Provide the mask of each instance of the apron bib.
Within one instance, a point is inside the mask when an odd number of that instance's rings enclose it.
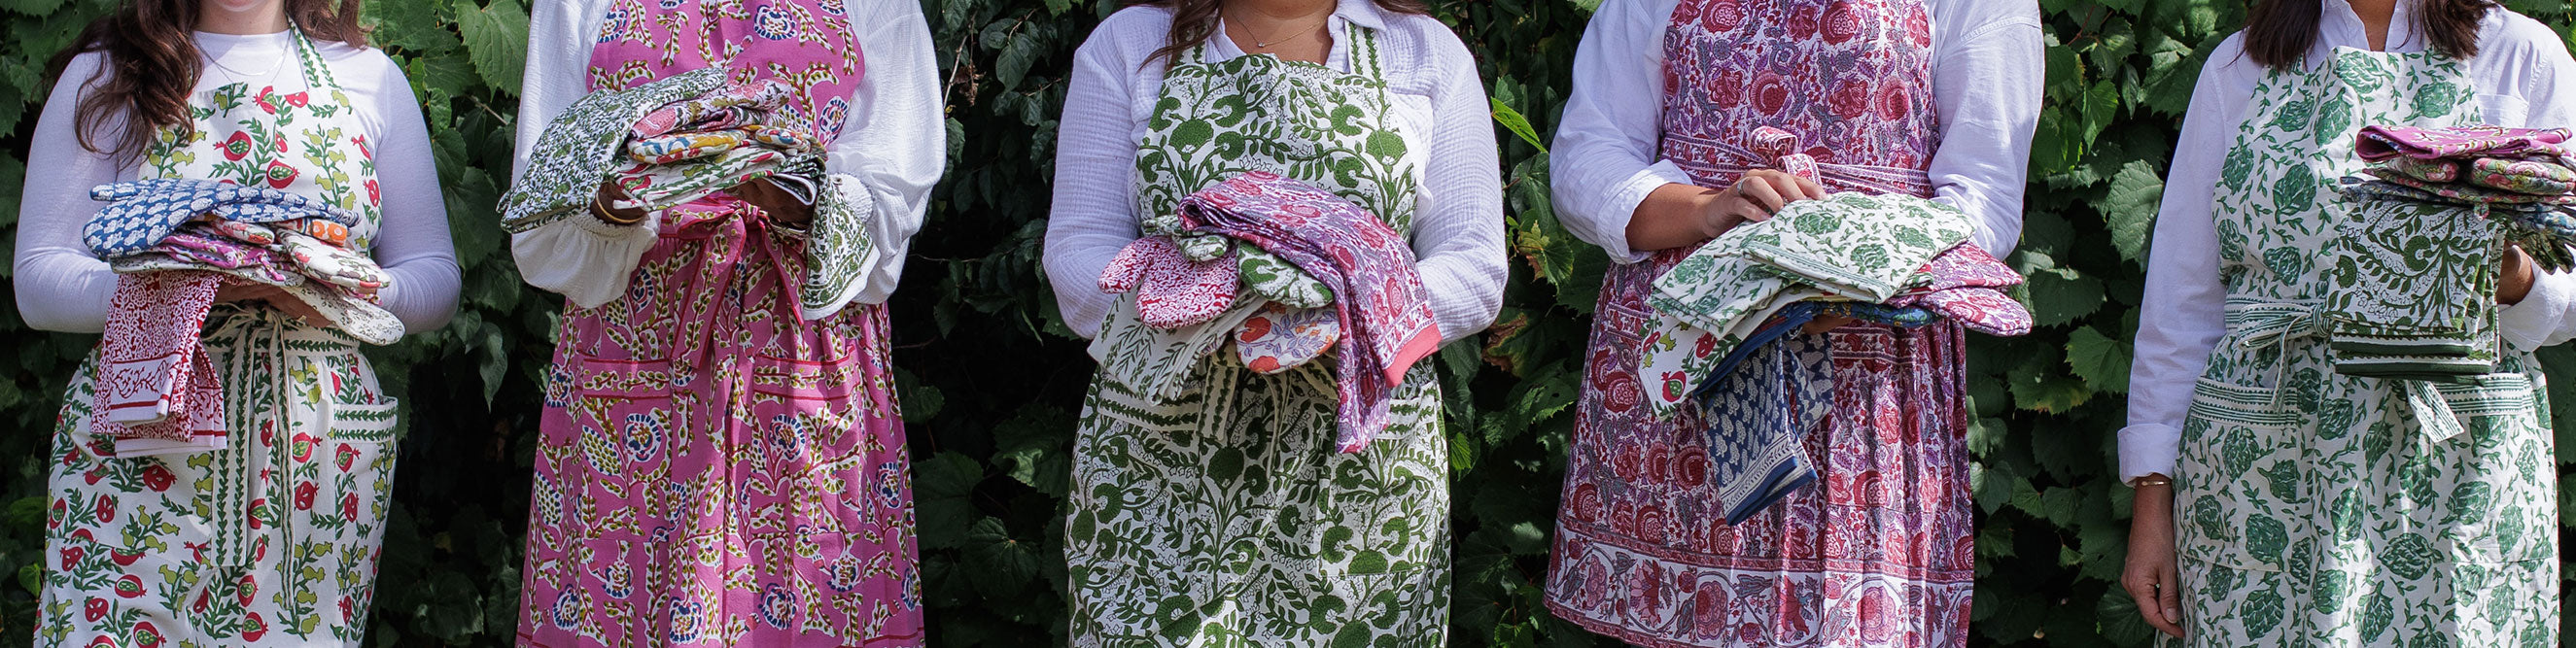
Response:
[[[36,640],[39,645],[85,645],[104,637],[119,645],[358,646],[364,635],[390,495],[396,403],[383,395],[355,340],[338,330],[309,327],[268,309],[218,305],[202,342],[224,388],[229,446],[190,454],[112,458],[113,441],[90,434],[95,356],[74,376],[52,447],[47,561]],[[309,40],[290,27],[301,90],[238,82],[200,91],[191,100],[192,132],[165,129],[143,154],[139,178],[209,179],[275,188],[328,201],[361,216],[351,228],[350,249],[368,250],[380,227],[378,186],[365,126]]]
[[[1947,322],[1910,330],[1860,323],[1831,331],[1832,411],[1801,443],[1818,480],[1739,524],[1727,525],[1720,485],[1709,480],[1708,424],[1695,410],[1660,417],[1645,399],[1663,378],[1639,375],[1648,327],[1658,315],[1646,302],[1654,281],[1691,252],[1686,247],[1609,269],[1596,313],[1545,600],[1555,614],[1587,629],[1645,646],[1960,646],[1966,643],[1974,559],[1963,400],[1964,340],[1960,327]],[[1724,188],[1752,169],[1809,170],[1828,190],[1930,196],[1924,169],[1938,147],[1929,8],[1920,0],[1685,0],[1677,5],[1664,35],[1666,90],[1659,157],[1677,163],[1700,186]],[[1766,127],[1790,136],[1756,137]]]
[[[1329,363],[1312,362],[1274,374],[1255,373],[1230,348],[1190,361],[1179,397],[1153,400],[1107,369],[1094,380],[1076,442],[1067,542],[1074,646],[1221,645],[1297,645],[1441,646],[1449,624],[1447,444],[1439,429],[1440,397],[1430,369],[1416,369],[1394,393],[1390,426],[1364,452],[1336,453],[1337,396]],[[1248,171],[1272,172],[1323,188],[1370,210],[1400,234],[1410,236],[1421,165],[1419,141],[1398,127],[1375,32],[1353,27],[1343,36],[1355,73],[1258,54],[1210,62],[1204,45],[1185,54],[1164,76],[1160,100],[1139,146],[1137,192],[1140,215],[1174,214],[1182,197]]]
[[[2527,350],[2504,349],[2497,372],[2446,385],[2336,374],[2319,305],[2329,292],[2329,260],[2355,207],[2333,189],[2340,178],[2364,168],[2353,147],[2357,130],[2368,125],[2461,126],[2480,121],[2462,63],[2430,54],[2385,54],[2344,48],[2317,69],[2272,71],[2257,88],[2253,105],[2224,164],[2215,202],[2228,331],[2212,353],[2183,427],[2175,506],[2190,646],[2539,646],[2554,643],[2559,623],[2555,470],[2539,373]]]
[[[664,212],[659,238],[634,269],[626,295],[598,308],[567,309],[560,324],[536,455],[518,640],[521,646],[574,647],[780,646],[784,647],[917,646],[922,642],[920,585],[908,458],[892,385],[883,306],[852,306],[815,321],[800,317],[800,296],[808,271],[806,235],[771,223],[757,209],[722,192]],[[859,45],[837,0],[619,0],[609,9],[588,62],[592,90],[621,89],[696,69],[726,67],[734,84],[783,84],[792,96],[777,116],[830,141],[839,135],[864,66]]]

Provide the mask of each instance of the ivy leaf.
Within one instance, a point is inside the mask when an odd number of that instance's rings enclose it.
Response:
[[[519,91],[527,54],[526,47],[529,36],[528,11],[516,0],[493,0],[484,7],[461,7],[456,8],[458,29],[462,34],[475,69],[491,88],[504,94],[515,96]]]
[[[1494,120],[1529,144],[1543,153],[1547,151],[1546,145],[1541,141],[1538,133],[1526,116],[1515,110],[1499,98],[1489,98]]]
[[[371,31],[369,37],[376,44],[416,56],[447,53],[462,44],[457,35],[437,17],[436,8],[442,3],[431,0],[368,2],[362,8],[363,19]]]
[[[1020,482],[1052,497],[1064,497],[1070,489],[1071,444],[1076,422],[1070,414],[1053,406],[1033,404],[1023,408],[1010,419],[995,427],[994,434],[996,446],[995,461],[1010,465],[1005,474]]]
[[[2156,638],[2156,630],[2144,620],[2137,602],[2128,595],[2124,589],[2113,587],[2107,589],[2095,606],[2096,615],[2100,622],[2098,631],[2106,638],[2121,646],[2145,646]]]
[[[22,14],[30,16],[45,16],[51,14],[60,8],[66,0],[0,0],[0,7]]]
[[[2111,233],[2112,243],[2124,258],[2132,262],[2144,263],[2153,226],[2160,204],[2164,183],[2148,162],[2141,160],[2127,163],[2113,177],[2108,192],[2097,205]]]
[[[1009,39],[1002,49],[997,60],[995,69],[996,79],[1000,81],[1005,88],[1018,88],[1039,54],[1039,39],[1023,35]]]
[[[1001,520],[989,516],[976,520],[966,531],[964,540],[966,564],[974,571],[979,588],[989,593],[1006,597],[1016,596],[1029,584],[1038,579],[1040,558],[1032,543],[1021,541],[1011,535]]]
[[[921,542],[923,549],[939,549],[957,546],[966,541],[968,523],[975,513],[969,497],[984,475],[984,469],[971,457],[952,451],[939,453],[916,465],[915,480],[916,509]]]
[[[2096,391],[2108,393],[2123,393],[2127,392],[2131,355],[2128,344],[2110,339],[2092,327],[2081,327],[2070,333],[2066,348],[2067,361],[2074,374]]]

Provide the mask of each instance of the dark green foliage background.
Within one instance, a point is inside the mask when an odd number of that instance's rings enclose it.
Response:
[[[2242,19],[2239,0],[2043,0],[2049,34],[2047,100],[2032,166],[2027,233],[2013,262],[2034,278],[2027,294],[2043,328],[2025,339],[1976,339],[1971,367],[1981,567],[1974,623],[1978,644],[2142,646],[2148,633],[2114,583],[2125,548],[2128,491],[2115,482],[2115,452],[2145,247],[2175,129],[2205,53]],[[932,642],[943,647],[1061,644],[1061,516],[1074,416],[1092,365],[1058,317],[1039,265],[1054,135],[1072,49],[1115,3],[1100,0],[921,0],[936,34],[950,108],[951,168],[894,304],[896,354],[913,455]],[[371,0],[374,40],[403,62],[425,104],[465,277],[464,304],[454,324],[374,353],[391,388],[411,404],[371,640],[378,645],[507,645],[516,621],[519,549],[538,384],[559,299],[519,283],[491,208],[506,174],[527,19],[521,0]],[[1565,96],[1570,61],[1594,0],[1446,0],[1432,3],[1477,53],[1500,108],[1515,263],[1508,305],[1496,330],[1441,351],[1454,452],[1457,645],[1611,646],[1549,617],[1539,601],[1586,327],[1604,257],[1564,233],[1548,206],[1544,143]],[[0,576],[0,646],[30,638],[43,515],[44,453],[64,382],[95,337],[33,332],[8,308],[0,315],[0,455]],[[45,96],[41,63],[114,0],[0,0],[0,226],[13,227],[28,132]],[[2572,15],[2563,0],[2510,0],[2513,7],[2568,31]],[[2576,358],[2556,348],[2544,355],[2562,379],[2551,400],[2568,413]],[[2560,422],[2561,462],[2576,462],[2571,421]]]

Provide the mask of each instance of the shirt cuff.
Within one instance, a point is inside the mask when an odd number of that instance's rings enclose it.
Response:
[[[2170,477],[2174,474],[2180,448],[2180,431],[2173,426],[2161,424],[2140,424],[2127,426],[2118,432],[2120,471],[2120,479],[2124,483],[2152,474],[2163,474]]]
[[[2498,322],[2500,332],[2507,342],[2526,350],[2535,350],[2546,345],[2562,325],[2571,303],[2576,303],[2576,274],[2538,273],[2530,290],[2522,301],[2499,309]]]
[[[1654,164],[1640,170],[1605,197],[1597,212],[1610,220],[1603,224],[1613,226],[1600,233],[1600,243],[1612,261],[1622,264],[1633,264],[1646,260],[1652,253],[1633,250],[1627,243],[1625,232],[1637,209],[1651,193],[1668,184],[1693,184],[1693,179],[1670,160],[1659,160]]]

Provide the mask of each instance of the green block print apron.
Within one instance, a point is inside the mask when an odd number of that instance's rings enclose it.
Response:
[[[1310,363],[1275,375],[1253,373],[1230,351],[1196,359],[1176,397],[1155,399],[1107,370],[1096,378],[1079,427],[1067,534],[1072,646],[1442,646],[1449,626],[1447,444],[1439,429],[1440,399],[1429,369],[1417,368],[1395,392],[1389,429],[1356,455],[1335,453],[1337,399],[1329,363]],[[1396,125],[1374,33],[1355,28],[1349,32],[1354,74],[1259,54],[1210,63],[1202,46],[1170,69],[1139,154],[1139,209],[1144,215],[1173,214],[1181,197],[1246,171],[1271,171],[1333,191],[1376,213],[1398,232],[1410,234],[1420,162],[1417,148]]]
[[[34,644],[45,646],[358,646],[364,636],[388,507],[396,404],[385,396],[355,340],[340,331],[306,326],[271,310],[218,305],[202,342],[223,386],[230,442],[223,450],[114,458],[112,441],[89,433],[95,356],[75,374],[54,435],[48,481],[47,553]],[[350,236],[352,249],[365,250],[381,225],[375,172],[363,126],[327,68],[300,33],[294,41],[306,88],[255,87],[238,82],[200,91],[192,97],[193,133],[165,130],[142,158],[141,178],[199,178],[266,186],[320,198],[361,215]]]
[[[2446,128],[2478,121],[2473,92],[2456,61],[2429,54],[2384,54],[2345,48],[2315,71],[2274,71],[2258,86],[2252,110],[2226,160],[2215,202],[2228,331],[2212,354],[2186,420],[2176,486],[2176,518],[2188,640],[2164,639],[2165,646],[2333,646],[2474,647],[2554,645],[2559,623],[2555,469],[2540,376],[2526,349],[2499,354],[2499,371],[2446,384],[2336,374],[2319,305],[2329,290],[2329,269],[2317,263],[2345,244],[2337,231],[2354,209],[2331,185],[2362,166],[2353,145],[2358,128],[2374,123]]]

